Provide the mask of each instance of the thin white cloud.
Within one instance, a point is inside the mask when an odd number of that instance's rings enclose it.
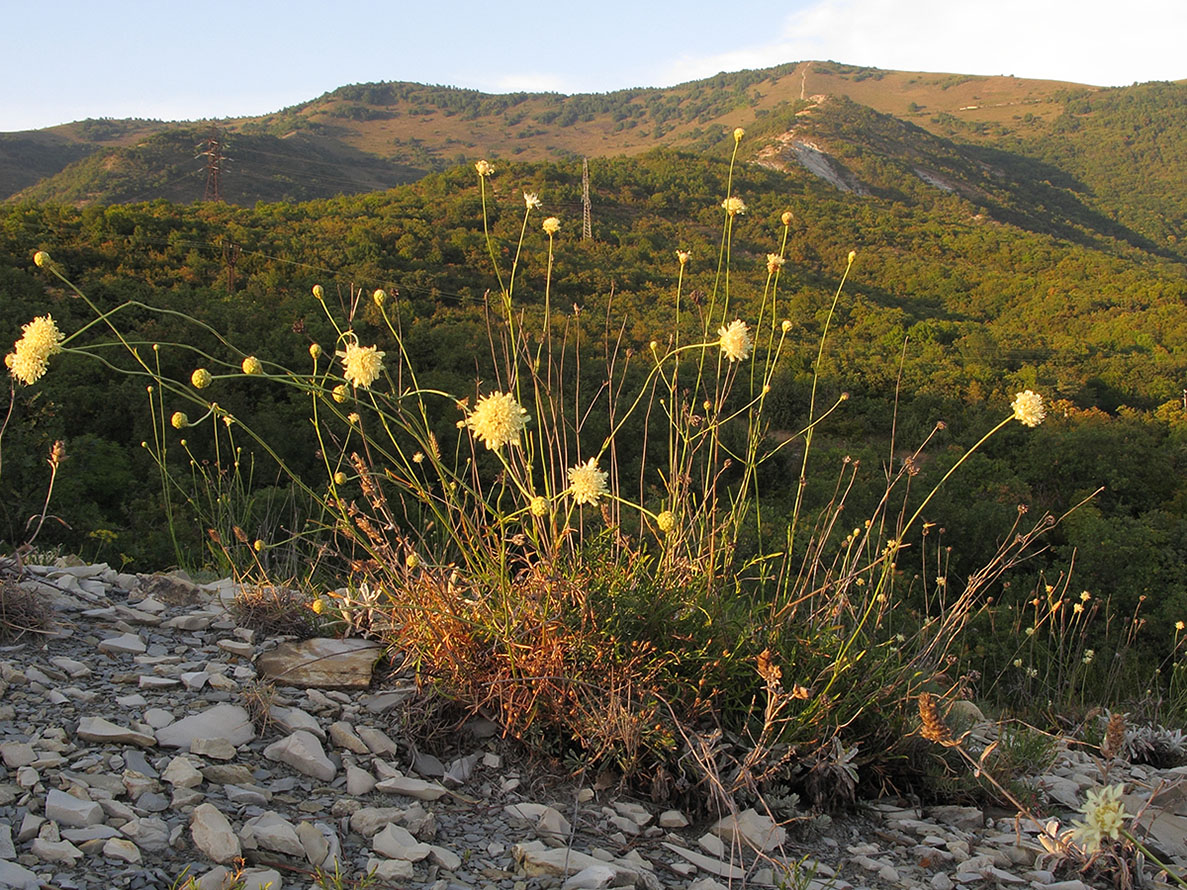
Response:
[[[1121,11],[1112,0],[1079,0],[1073,3],[1024,0],[819,0],[787,15],[771,40],[707,56],[682,56],[657,73],[663,83],[676,83],[717,73],[813,59],[824,59],[891,69],[935,71],[975,74],[1013,74],[1020,77],[1055,79],[1110,86],[1150,80],[1187,79],[1187,62],[1181,48],[1182,35],[1187,32],[1187,5],[1180,0],[1130,0]]]

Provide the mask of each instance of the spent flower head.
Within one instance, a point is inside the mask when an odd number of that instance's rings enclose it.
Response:
[[[525,206],[527,210],[538,209],[541,207],[541,202],[537,194],[525,190],[523,193],[524,197]]]
[[[722,351],[731,362],[742,361],[748,357],[753,346],[748,327],[741,319],[736,319],[727,326],[722,326],[718,332]]]
[[[1011,404],[1014,418],[1026,426],[1034,427],[1042,423],[1045,418],[1045,411],[1042,399],[1040,395],[1028,389],[1018,393],[1015,399]]]
[[[676,253],[679,263],[683,268],[688,262],[691,255],[689,251],[683,250],[677,250]]]
[[[791,211],[784,211],[781,216],[781,221],[784,226],[789,226],[795,217]]]
[[[747,208],[741,198],[734,196],[726,198],[723,202],[721,206],[727,213],[731,217],[745,213]]]
[[[495,172],[495,168],[486,160],[480,160],[475,163],[475,169],[480,177],[489,177]]]
[[[600,470],[596,458],[590,458],[586,463],[577,465],[568,469],[569,492],[577,504],[596,505],[601,497],[609,493],[607,486],[608,473]]]
[[[1081,810],[1085,820],[1075,822],[1071,835],[1073,840],[1082,846],[1088,853],[1096,851],[1105,837],[1116,839],[1120,836],[1124,826],[1124,820],[1129,817],[1122,800],[1123,786],[1119,784],[1109,787],[1090,790],[1087,794],[1085,803]]]
[[[767,265],[768,273],[773,275],[785,265],[785,258],[779,254],[771,253],[767,255]]]
[[[359,346],[356,342],[351,341],[346,343],[344,351],[337,353],[343,364],[345,377],[352,386],[367,388],[378,378],[383,369],[382,361],[385,354],[374,346],[366,347]]]
[[[560,222],[558,218],[553,216],[545,218],[542,223],[542,230],[551,237],[559,230]]]
[[[530,419],[526,411],[510,393],[495,392],[478,400],[474,409],[466,419],[465,424],[489,450],[497,450],[506,444],[519,444],[520,434]]]

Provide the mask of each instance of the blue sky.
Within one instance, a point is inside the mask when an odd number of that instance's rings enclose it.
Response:
[[[826,59],[885,68],[1047,78],[1109,86],[1186,77],[1187,1],[1171,0],[1029,0],[684,0],[644,0],[452,2],[251,0],[182,3],[171,0],[62,0],[0,0],[0,18],[8,35],[0,59],[0,131],[28,129],[90,117],[149,117],[173,120],[260,114],[301,102],[348,83],[395,80],[454,85],[492,92],[523,90],[602,92],[636,86],[665,86],[717,73],[810,59]]]

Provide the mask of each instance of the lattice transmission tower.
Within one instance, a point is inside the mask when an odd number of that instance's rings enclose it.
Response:
[[[220,131],[214,130],[207,138],[198,144],[199,152],[196,157],[205,157],[205,163],[207,178],[203,201],[222,201],[220,186],[221,175],[227,160],[225,153],[225,141]]]

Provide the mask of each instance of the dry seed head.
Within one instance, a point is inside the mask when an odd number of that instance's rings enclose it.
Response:
[[[922,725],[921,733],[925,739],[943,745],[948,745],[954,743],[950,730],[941,717],[934,698],[930,693],[920,693],[918,700],[919,713]]]
[[[1125,745],[1125,715],[1121,713],[1112,713],[1109,718],[1103,742],[1101,746],[1101,754],[1104,759],[1111,760],[1123,752]]]

